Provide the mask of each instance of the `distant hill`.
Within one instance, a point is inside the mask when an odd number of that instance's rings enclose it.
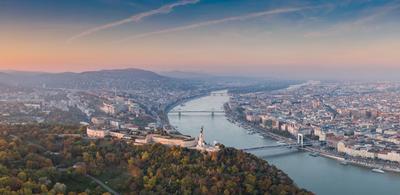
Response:
[[[0,83],[10,85],[16,86],[39,87],[45,86],[51,88],[85,89],[101,89],[108,88],[106,89],[114,88],[127,90],[132,89],[140,89],[144,87],[165,87],[169,88],[173,87],[178,88],[183,88],[187,87],[188,83],[175,78],[166,77],[150,71],[130,68],[132,69],[105,70],[97,71],[90,71],[78,73],[69,72],[59,73],[45,73],[23,72],[14,72],[10,71],[7,73],[0,73]]]
[[[10,75],[10,74],[2,72],[0,72],[0,78],[3,79],[9,79],[13,77]]]
[[[209,74],[197,72],[193,72],[177,71],[169,71],[167,72],[160,72],[159,74],[163,75],[164,76],[175,78],[188,79],[205,79],[214,77],[218,77],[217,76]]]
[[[263,78],[255,78],[243,76],[221,76],[203,73],[195,72],[174,71],[157,73],[146,70],[132,68],[128,69],[117,69],[111,70],[89,71],[78,73],[71,72],[55,73],[32,72],[18,71],[12,71],[0,72],[0,84],[12,87],[14,86],[30,88],[38,87],[89,90],[99,90],[103,89],[110,90],[114,88],[118,90],[137,90],[148,91],[152,89],[161,90],[165,92],[172,90],[183,90],[203,88],[205,86],[217,89],[222,89],[242,87],[271,85],[269,84],[277,83]]]
[[[153,72],[145,70],[140,69],[136,69],[130,68],[132,69],[122,69],[108,70],[94,71],[90,71],[79,73],[77,74],[80,76],[85,76],[89,78],[91,77],[111,79],[119,78],[120,79],[147,79],[152,80],[169,79],[165,77]]]
[[[258,84],[261,82],[265,82],[266,80],[267,79],[247,76],[243,76],[223,75],[216,75],[199,72],[174,71],[170,71],[168,72],[160,72],[159,74],[169,77],[183,79],[187,79],[196,80],[202,82],[203,82],[214,85],[227,87],[238,86],[247,86],[251,85]]]
[[[5,73],[12,75],[35,75],[47,73],[45,72],[29,71],[24,71],[8,70],[3,70],[5,71],[0,71],[0,72]]]

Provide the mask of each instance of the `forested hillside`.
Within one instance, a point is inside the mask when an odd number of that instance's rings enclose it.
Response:
[[[159,145],[134,146],[124,141],[108,139],[100,140],[90,140],[83,137],[84,128],[72,126],[50,125],[21,125],[17,126],[0,126],[0,194],[38,194],[48,192],[66,194],[101,194],[107,192],[87,175],[93,176],[114,190],[122,194],[147,194],[151,193],[162,194],[312,194],[295,186],[290,178],[281,171],[252,155],[230,148],[225,148],[214,154],[207,154],[196,151],[178,147],[170,147]]]

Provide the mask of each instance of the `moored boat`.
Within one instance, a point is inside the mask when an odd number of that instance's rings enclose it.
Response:
[[[385,173],[382,169],[378,168],[374,168],[376,169],[372,169],[373,172],[380,173]]]

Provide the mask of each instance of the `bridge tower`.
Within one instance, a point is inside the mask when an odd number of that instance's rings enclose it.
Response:
[[[182,113],[181,112],[180,110],[178,113],[179,118],[180,118]]]
[[[300,132],[297,136],[297,143],[301,145],[302,148],[304,145],[304,139],[303,134],[300,134]]]

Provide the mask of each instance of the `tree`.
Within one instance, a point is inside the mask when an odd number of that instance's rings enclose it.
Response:
[[[23,181],[26,181],[27,180],[27,176],[26,172],[22,171],[20,171],[17,176],[19,176],[17,177]]]
[[[57,183],[59,182],[55,183],[55,184],[52,189],[52,191],[56,193],[60,193],[64,194],[66,191],[66,185],[61,183]]]

